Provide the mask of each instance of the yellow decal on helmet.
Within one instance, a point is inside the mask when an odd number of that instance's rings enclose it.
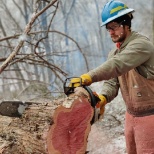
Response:
[[[115,8],[110,11],[110,14],[114,13],[123,9],[128,8],[125,4],[124,6],[119,6]]]

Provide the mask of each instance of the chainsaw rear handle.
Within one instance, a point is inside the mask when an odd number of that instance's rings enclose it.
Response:
[[[83,86],[84,89],[87,90],[88,94],[89,93],[91,100],[91,105],[94,109],[98,101],[97,99],[100,99],[98,97],[94,95],[92,90],[87,86]]]
[[[91,121],[91,125],[95,123],[99,118],[100,114],[99,115],[100,111],[100,108],[99,110],[99,114],[96,107],[96,105],[100,100],[98,96],[97,98],[96,94],[95,96],[92,90],[87,86],[83,86],[85,89],[85,91],[86,89],[89,94],[91,99],[91,106],[93,107],[94,111],[94,115]]]

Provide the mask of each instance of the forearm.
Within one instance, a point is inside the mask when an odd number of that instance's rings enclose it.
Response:
[[[108,80],[114,78],[116,78],[139,66],[140,66],[149,60],[149,59],[152,54],[152,50],[149,50],[142,45],[142,42],[140,43],[134,41],[134,43],[132,43],[125,48],[125,49],[121,51],[116,54],[113,54],[107,58],[109,59],[101,65],[94,69],[88,72],[92,79],[92,82],[96,82],[104,80]]]
[[[106,97],[108,104],[110,102],[118,95],[119,87],[118,79],[116,78],[109,80],[104,82],[101,93],[103,95]]]

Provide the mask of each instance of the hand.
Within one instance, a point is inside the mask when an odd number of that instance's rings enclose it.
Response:
[[[85,85],[85,86],[88,86],[91,85],[92,82],[92,79],[91,79],[90,75],[86,74],[81,75],[80,78],[73,78],[73,79],[71,79],[70,88],[72,86],[72,87],[77,87],[80,86],[80,82],[81,82],[81,85]],[[82,79],[82,82],[81,82]],[[82,78],[80,79],[80,78]]]
[[[90,75],[88,74],[84,74],[80,76],[82,80],[82,85],[88,86],[92,84],[92,79]]]
[[[100,110],[100,115],[103,115],[105,110],[105,105],[107,104],[107,100],[105,96],[101,95],[99,95],[96,93],[94,93],[95,97],[96,95],[100,100],[97,105],[98,108],[99,106]]]

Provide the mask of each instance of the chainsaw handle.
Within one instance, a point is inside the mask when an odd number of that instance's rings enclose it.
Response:
[[[78,77],[68,77],[70,78],[66,78],[63,85],[64,92],[67,96],[73,93],[74,93],[74,89],[77,87],[75,85],[76,83],[72,83],[70,87],[70,85],[71,81],[70,83],[71,79],[76,78],[80,79],[79,80],[79,82],[76,82],[79,83],[78,87],[83,87],[82,82],[82,78]]]
[[[93,107],[94,111],[94,115],[91,121],[91,125],[95,123],[99,118],[100,114],[99,115],[100,111],[100,108],[99,110],[99,114],[96,107],[96,104],[100,101],[99,97],[97,97],[89,87],[85,86],[83,86],[86,91],[87,89],[88,94],[89,93],[91,100],[91,106]]]
[[[91,100],[91,105],[94,109],[97,103],[96,96],[94,95],[92,90],[87,86],[83,86],[86,91],[87,89],[88,94],[89,93]]]

